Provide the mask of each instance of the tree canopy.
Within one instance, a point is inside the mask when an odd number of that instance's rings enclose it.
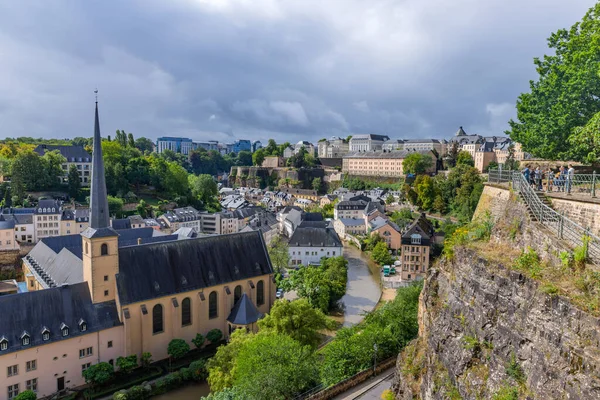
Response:
[[[519,96],[516,104],[517,112],[517,120],[511,120],[509,134],[512,139],[522,144],[525,151],[531,152],[534,156],[549,159],[563,159],[586,160],[590,154],[589,137],[585,132],[593,132],[586,129],[574,131],[575,128],[585,126],[600,109],[600,45],[600,3],[596,3],[586,14],[581,21],[576,23],[569,29],[560,29],[548,38],[548,47],[553,53],[533,60],[539,77],[530,82],[530,91]]]
[[[424,174],[428,169],[432,168],[433,164],[433,159],[431,155],[418,153],[415,152],[408,155],[403,161],[403,170],[404,174],[416,174],[414,175]]]

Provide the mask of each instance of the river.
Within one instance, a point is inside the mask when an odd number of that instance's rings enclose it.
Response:
[[[364,314],[373,310],[379,301],[381,294],[380,278],[379,267],[370,260],[366,255],[356,248],[352,246],[346,246],[344,249],[344,256],[348,261],[348,280],[346,294],[342,297],[341,301],[344,306],[343,315],[335,319],[343,323],[344,326],[348,326],[353,325],[359,322],[364,318]],[[152,397],[153,400],[199,400],[201,396],[205,396],[210,393],[210,389],[207,383],[189,385],[162,395]]]

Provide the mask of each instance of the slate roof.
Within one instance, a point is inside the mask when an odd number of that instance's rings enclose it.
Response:
[[[303,221],[323,221],[324,219],[322,213],[318,212],[308,212],[303,215]]]
[[[257,232],[249,232],[224,235],[216,235],[178,241],[123,248],[119,250],[119,263],[120,269],[117,275],[117,285],[120,303],[124,305],[183,292],[204,288],[273,273],[273,269],[261,234]]]
[[[15,225],[16,224],[14,219],[10,219],[6,220],[1,214],[0,217],[0,230],[11,229],[11,230],[14,229]]]
[[[362,200],[357,200],[359,201],[342,201],[336,204],[335,207],[338,210],[361,210],[365,209],[368,203],[366,201]]]
[[[34,214],[57,214],[62,212],[60,202],[56,200],[45,199],[43,200],[39,200],[38,204],[36,208],[34,208]]]
[[[351,141],[354,139],[368,139],[380,141],[386,141],[390,139],[387,135],[367,134],[358,134],[352,136]]]
[[[346,218],[340,218],[339,221],[346,226],[363,226],[366,224],[365,223],[364,219]]]
[[[117,308],[114,301],[92,304],[87,282],[82,282],[77,284],[18,294],[0,296],[0,339],[5,338],[8,342],[8,349],[0,352],[0,356],[4,354],[75,337],[120,325]],[[30,345],[23,347],[20,338],[24,331],[30,335]],[[61,333],[61,327],[63,323],[69,327],[69,335],[64,338]],[[84,333],[79,330],[79,322],[82,318],[87,325],[87,329]],[[50,334],[50,340],[42,341],[42,332],[46,328]]]
[[[403,233],[401,240],[402,244],[411,244],[411,235],[416,234],[421,235],[421,245],[430,245],[433,237],[434,233],[433,227],[422,213],[418,218],[409,225]]]
[[[73,210],[69,209],[62,211],[61,220],[66,221],[89,222],[89,217],[90,213],[89,209],[79,209]]]
[[[297,227],[289,241],[289,247],[342,247],[342,244],[337,234],[333,228],[309,227]]]
[[[83,146],[74,146],[52,145],[39,145],[33,150],[41,156],[45,154],[45,152],[57,150],[66,158],[68,162],[91,162],[92,156],[85,150]]]
[[[231,323],[237,325],[249,325],[258,321],[258,319],[262,318],[262,314],[258,311],[248,296],[247,296],[245,292],[235,305],[227,319]]]
[[[23,260],[31,267],[32,272],[36,275],[50,287],[83,282],[82,249],[82,239],[80,234],[74,234],[44,238],[41,239]],[[178,239],[178,235],[165,235],[149,227],[119,231],[118,243],[119,248],[138,245],[138,238],[145,244],[166,241],[174,241]]]
[[[393,222],[392,221],[382,217],[377,217],[370,221],[370,222],[372,230],[377,230],[385,226],[386,225],[388,225],[398,232],[402,231],[401,230],[398,225]]]
[[[128,218],[124,218],[122,219],[113,219],[111,223],[112,224],[112,228],[116,230],[131,229],[131,222]]]

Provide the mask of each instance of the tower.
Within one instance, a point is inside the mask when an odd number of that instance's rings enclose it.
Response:
[[[115,300],[116,296],[116,290],[115,275],[119,272],[118,261],[118,233],[109,225],[109,214],[101,140],[98,111],[98,103],[96,97],[91,179],[90,206],[90,225],[81,235],[82,241],[83,278],[88,283],[93,303]]]

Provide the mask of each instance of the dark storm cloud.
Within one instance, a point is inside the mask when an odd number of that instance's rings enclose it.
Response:
[[[295,141],[362,132],[386,133],[395,138],[449,136],[461,124],[470,132],[501,134],[513,113],[516,96],[528,88],[528,80],[536,77],[531,59],[546,52],[545,38],[553,31],[578,21],[594,2],[590,0],[500,0],[478,1],[362,0],[295,1],[257,0],[119,1],[42,1],[8,2],[0,5],[0,136],[90,137],[94,87],[99,87],[104,135],[122,129],[153,138],[162,135],[189,136],[196,140],[247,138]]]

